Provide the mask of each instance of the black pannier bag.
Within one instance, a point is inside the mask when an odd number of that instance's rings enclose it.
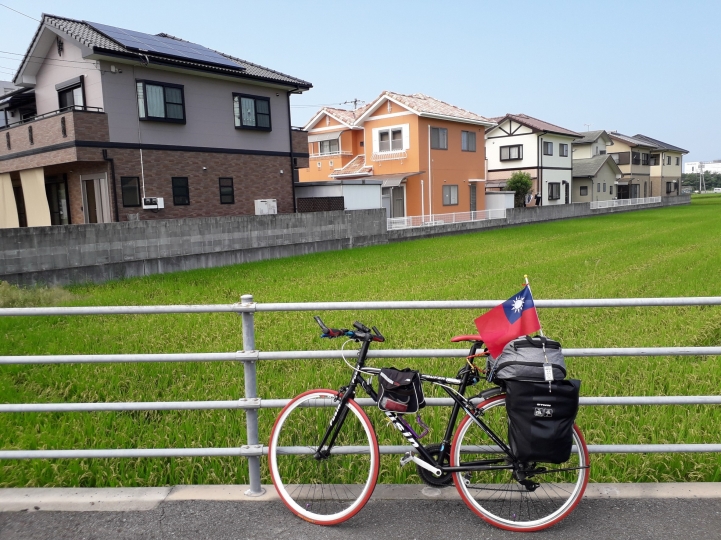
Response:
[[[558,381],[541,381],[535,382],[507,380],[504,384],[506,391],[506,406],[508,418],[508,434],[512,452],[520,462],[543,462],[557,464],[566,462],[570,456],[573,442],[572,435],[573,426],[578,410],[581,381],[573,379]]]
[[[416,413],[421,408],[425,407],[425,402],[419,372],[408,368],[401,370],[394,368],[382,368],[378,376],[379,386],[378,406],[380,410],[392,412],[399,414]]]
[[[566,376],[566,368],[561,346],[559,342],[548,339],[542,336],[533,337],[527,336],[509,342],[497,358],[488,358],[487,363],[487,375],[489,383],[508,380],[545,381],[544,366],[551,364],[553,380],[563,380]],[[543,347],[545,343],[545,355]]]

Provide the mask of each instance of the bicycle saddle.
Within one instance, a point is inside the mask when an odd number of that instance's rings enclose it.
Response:
[[[480,335],[461,335],[457,336],[454,336],[451,340],[451,342],[459,342],[466,341],[475,342],[482,341],[482,339]]]

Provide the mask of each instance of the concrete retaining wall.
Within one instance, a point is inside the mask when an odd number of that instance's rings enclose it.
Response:
[[[75,282],[101,282],[113,279],[228,265],[254,261],[421,238],[457,234],[524,224],[637,210],[690,203],[690,195],[663,198],[659,204],[591,210],[588,203],[514,209],[508,209],[506,219],[461,223],[387,231],[384,209],[259,216],[243,216],[140,221],[87,225],[0,229],[0,280],[20,285],[48,284],[63,285]]]

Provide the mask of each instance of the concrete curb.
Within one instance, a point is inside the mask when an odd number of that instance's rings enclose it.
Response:
[[[249,496],[244,493],[250,488],[246,485],[187,485],[185,486],[142,488],[8,488],[0,489],[0,512],[39,511],[69,511],[73,512],[94,511],[143,511],[155,509],[164,502],[179,501],[230,501],[261,502],[278,501],[279,497],[272,485],[264,486],[265,492],[262,496]],[[721,483],[703,483],[593,484],[589,485],[583,498],[601,499],[721,499]],[[422,499],[459,500],[459,495],[454,487],[439,489],[422,485],[385,485],[376,486],[372,500],[397,500]]]

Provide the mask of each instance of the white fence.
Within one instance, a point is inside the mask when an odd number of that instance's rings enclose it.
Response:
[[[435,214],[423,216],[412,216],[387,219],[387,230],[402,229],[417,227],[442,225],[467,222],[480,221],[492,219],[505,219],[506,215],[506,209],[490,209],[492,210],[473,211],[442,214]]]
[[[661,197],[649,197],[647,198],[641,198],[625,199],[602,201],[594,201],[590,202],[590,208],[595,209],[619,207],[635,205],[639,205],[656,203],[660,203],[662,199]]]
[[[260,457],[267,454],[267,447],[258,438],[258,409],[263,408],[281,408],[289,402],[288,398],[265,399],[257,395],[256,362],[263,361],[317,359],[341,359],[341,351],[257,351],[255,344],[254,316],[256,312],[292,311],[434,309],[488,309],[499,305],[504,300],[444,301],[270,303],[254,303],[252,295],[244,295],[238,304],[154,306],[133,306],[10,308],[0,309],[0,316],[102,315],[182,313],[234,313],[242,315],[243,350],[235,352],[203,353],[62,355],[0,356],[0,365],[29,364],[173,362],[243,362],[245,395],[237,400],[216,401],[0,404],[0,413],[97,411],[243,409],[246,415],[247,442],[239,447],[203,448],[155,448],[44,450],[0,450],[0,459],[132,458],[149,457],[232,456],[248,458],[250,490],[247,495],[259,495],[263,493],[260,482]],[[721,306],[721,297],[693,297],[687,298],[570,299],[533,301],[538,308],[590,308],[656,306]],[[721,356],[721,347],[580,348],[563,350],[566,357],[649,356]],[[721,404],[721,396],[645,396],[611,397],[581,397],[581,406],[667,405]],[[699,444],[612,444],[588,446],[590,453],[707,452],[721,452],[721,443]],[[450,349],[377,349],[369,351],[368,358],[464,358],[468,349]],[[381,446],[382,454],[402,454],[409,450],[407,446]],[[429,406],[450,406],[453,402],[448,398],[428,398]],[[369,398],[359,398],[357,403],[366,407],[374,405]]]

